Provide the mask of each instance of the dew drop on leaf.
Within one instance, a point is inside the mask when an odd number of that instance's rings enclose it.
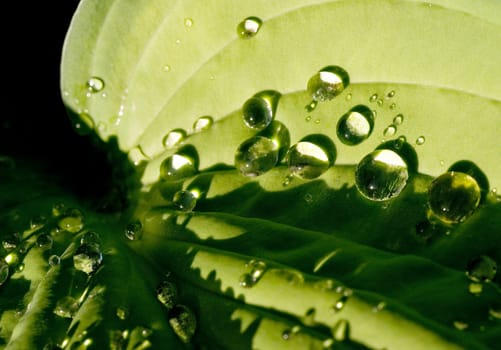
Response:
[[[172,282],[167,280],[162,280],[156,288],[156,295],[158,300],[169,310],[175,306],[177,302],[177,298],[178,294],[176,285]]]
[[[38,247],[44,250],[47,250],[52,248],[53,243],[53,239],[49,234],[45,234],[45,233],[38,236],[37,237],[36,243]]]
[[[468,262],[466,270],[466,274],[468,278],[472,281],[477,282],[488,282],[492,281],[495,277],[497,272],[497,265],[496,261],[489,257],[490,256],[482,255],[472,259]]]
[[[123,307],[117,307],[116,312],[116,316],[121,320],[126,320],[128,318],[129,314],[129,310]]]
[[[99,92],[103,90],[105,86],[105,83],[103,79],[99,77],[94,76],[90,78],[89,78],[87,82],[86,81],[86,86],[90,93],[95,93]]]
[[[331,65],[321,69],[308,79],[307,90],[313,101],[327,101],[332,99],[340,94],[346,89],[350,82],[349,74],[342,67]]]
[[[192,18],[186,18],[185,17],[184,22],[185,27],[190,28],[193,26],[194,22]]]
[[[62,217],[58,220],[58,227],[61,229],[71,233],[76,233],[82,230],[84,226],[84,216],[81,210],[75,208],[71,208],[66,210]]]
[[[254,130],[263,130],[272,122],[275,117],[275,114],[281,95],[278,91],[270,90],[265,90],[257,93],[247,100],[245,102],[242,107],[242,114],[243,120],[246,126]]]
[[[424,136],[421,136],[417,137],[416,141],[416,145],[423,145],[425,142],[425,138]]]
[[[127,224],[125,230],[125,234],[126,238],[132,241],[141,239],[143,232],[143,228],[142,224],[138,219],[134,221]]]
[[[170,132],[165,135],[162,141],[163,146],[167,149],[169,149],[173,148],[177,146],[182,142],[184,141],[187,136],[187,132],[183,129],[179,128],[177,128],[170,131]]]
[[[387,200],[398,196],[405,187],[407,183],[409,175],[407,165],[400,155],[391,150],[385,149],[380,149],[372,152],[365,156],[358,164],[355,171],[355,181],[358,191],[365,197],[371,200],[378,201]]]
[[[394,97],[396,93],[395,90],[392,90],[388,92],[386,96],[387,99],[392,98]]]
[[[291,147],[287,154],[287,163],[289,171],[296,176],[305,179],[314,179],[321,175],[333,165],[336,157],[336,149],[334,144],[331,139],[324,135],[320,134],[312,134],[305,137]]]
[[[261,28],[263,23],[261,19],[257,17],[253,16],[245,18],[242,22],[240,22],[237,26],[237,33],[240,38],[244,39],[248,39],[253,37],[258,33]]]
[[[392,124],[385,128],[383,132],[383,136],[388,137],[394,136],[397,130],[397,129],[396,125]]]
[[[272,169],[278,162],[279,151],[277,145],[269,138],[261,136],[255,136],[246,140],[240,144],[236,151],[234,160],[235,166],[240,173],[249,177],[256,177]]]
[[[88,113],[84,112],[81,113],[77,115],[73,114],[69,115],[74,130],[78,135],[82,135],[82,136],[90,134],[93,131],[94,127],[94,120]]]
[[[173,197],[172,202],[175,208],[178,210],[186,212],[191,212],[195,207],[197,202],[197,198],[196,198],[194,193],[188,190],[180,190],[175,193]]]
[[[376,102],[378,106],[382,106],[384,103],[383,99],[379,98]]]
[[[161,163],[160,170],[160,176],[163,180],[170,181],[174,181],[178,180],[195,175],[198,170],[198,163],[196,159],[187,155],[181,153],[177,153],[172,155],[167,158]]]
[[[458,330],[466,330],[469,326],[467,322],[456,320],[458,321],[454,321],[453,324],[454,328],[456,328]]]
[[[210,116],[202,116],[198,118],[197,118],[194,123],[192,129],[193,127],[193,132],[197,133],[202,131],[207,130],[213,125],[214,121],[212,117]]]
[[[459,223],[465,220],[476,210],[480,202],[481,194],[480,188],[476,180],[471,176],[461,172],[450,171],[442,174],[433,180],[428,189],[428,205],[433,215],[445,224]]]
[[[42,227],[47,223],[47,219],[46,217],[42,215],[37,215],[39,216],[34,216],[30,221],[30,228],[33,229],[38,229]]]
[[[396,125],[401,125],[403,123],[404,119],[404,115],[402,114],[397,114],[393,119],[393,124]]]
[[[339,140],[346,145],[357,145],[364,141],[371,135],[374,125],[374,116],[370,108],[364,105],[357,105],[352,108],[339,119],[336,130]]]
[[[48,262],[51,267],[52,267],[56,266],[60,264],[60,260],[61,260],[59,256],[54,254],[50,256]]]
[[[168,311],[168,320],[169,324],[178,337],[185,343],[189,343],[194,334],[195,334],[197,322],[194,312],[191,309],[184,305],[177,305]]]
[[[52,208],[51,212],[53,217],[59,217],[65,213],[66,209],[66,205],[63,203],[55,203],[52,207]]]
[[[79,305],[76,299],[70,296],[66,296],[60,299],[59,299],[53,311],[57,316],[64,318],[73,318],[77,311],[78,311]]]
[[[370,102],[372,103],[377,101],[378,97],[378,95],[379,94],[375,93],[374,94],[370,96],[369,101]]]
[[[339,312],[343,309],[347,302],[349,297],[348,295],[342,295],[335,303],[332,307],[332,309],[335,313]]]
[[[103,258],[99,245],[92,243],[86,243],[80,245],[75,252],[73,257],[73,261],[75,269],[85,272],[86,274],[90,274],[94,272],[98,269],[102,262]]]
[[[263,261],[253,259],[246,263],[246,268],[250,271],[240,276],[239,282],[240,286],[246,288],[250,288],[254,286],[261,278],[267,269],[267,264]]]
[[[98,247],[101,243],[101,239],[100,236],[97,232],[91,231],[86,231],[82,236],[80,240],[80,244],[96,244]]]

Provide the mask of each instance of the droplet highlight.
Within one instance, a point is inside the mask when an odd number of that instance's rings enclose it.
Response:
[[[210,129],[214,122],[214,119],[210,116],[202,116],[198,118],[197,119],[193,125],[193,132],[197,133],[206,130]]]
[[[90,93],[96,93],[102,91],[105,87],[105,83],[103,79],[99,77],[93,76],[86,82],[86,86]]]
[[[267,268],[266,262],[254,259],[246,263],[246,268],[250,270],[249,272],[244,274],[240,276],[239,283],[241,287],[246,288],[250,288],[256,285],[261,278],[264,274]]]
[[[336,153],[336,149],[334,144],[330,138],[321,134],[312,134],[307,136],[290,148],[287,154],[287,163],[289,171],[296,176],[305,179],[313,179],[318,177],[328,170],[335,163]]]
[[[168,133],[166,134],[162,140],[162,144],[166,149],[170,149],[175,147],[182,143],[186,138],[187,136],[187,132],[183,129],[178,128],[172,130]]]
[[[251,16],[246,18],[241,22],[237,25],[237,33],[240,38],[245,39],[249,39],[257,35],[257,34],[260,30],[263,24],[262,20],[260,18],[253,16]]]

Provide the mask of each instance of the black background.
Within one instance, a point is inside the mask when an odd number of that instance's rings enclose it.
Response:
[[[107,158],[90,143],[88,138],[77,135],[72,128],[61,98],[59,86],[60,72],[60,61],[64,39],[74,13],[78,5],[79,0],[54,0],[52,1],[19,1],[12,5],[2,7],[2,48],[1,53],[3,70],[1,103],[0,116],[0,156],[9,156],[42,164],[63,180],[65,186],[70,186],[71,190],[83,194],[103,191],[103,177],[106,177]]]

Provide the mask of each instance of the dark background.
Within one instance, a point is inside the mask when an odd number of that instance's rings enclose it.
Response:
[[[56,0],[54,1],[19,1],[12,5],[3,5],[1,29],[2,37],[2,88],[0,118],[0,157],[7,155],[14,158],[40,163],[63,179],[64,185],[82,194],[102,191],[102,178],[106,176],[107,161],[101,152],[89,142],[89,138],[77,135],[72,128],[62,101],[59,88],[59,78],[60,60],[64,39],[72,17],[78,5],[79,0]]]

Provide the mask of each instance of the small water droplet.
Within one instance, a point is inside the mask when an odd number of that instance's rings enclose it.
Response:
[[[166,64],[164,66],[163,64],[162,70],[165,72],[170,72],[172,68],[170,65]]]
[[[79,135],[83,135],[82,136],[90,134],[93,130],[95,125],[94,126],[94,121],[92,117],[87,113],[83,112],[77,115],[75,114],[69,114],[69,117],[72,123],[73,128],[75,132]]]
[[[309,79],[307,86],[308,91],[314,101],[326,101],[331,100],[343,92],[350,83],[349,75],[344,69],[338,66],[330,65],[332,66],[327,66],[321,69]]]
[[[48,262],[51,267],[53,267],[59,265],[61,260],[59,256],[57,255],[51,255],[49,258]]]
[[[334,163],[336,155],[336,151],[335,146],[331,139],[324,135],[320,134],[313,134],[305,137],[299,142],[292,146],[289,150],[287,156],[287,164],[290,172],[296,176],[305,179],[313,179],[321,175],[331,167]]]
[[[488,282],[492,281],[495,277],[497,272],[497,265],[496,261],[489,257],[490,256],[482,255],[470,260],[467,265],[466,274],[471,281],[478,282]]]
[[[177,301],[178,294],[176,285],[172,282],[167,280],[162,280],[158,285],[156,289],[156,295],[158,300],[169,310],[173,308],[176,305]]]
[[[35,230],[41,228],[47,223],[47,219],[45,216],[41,215],[38,215],[31,218],[30,223],[30,229]]]
[[[76,233],[82,230],[84,226],[84,216],[81,210],[74,208],[70,208],[64,212],[63,216],[59,219],[58,223],[58,227],[62,230],[72,233]]]
[[[370,96],[369,101],[369,102],[373,103],[377,101],[378,97],[378,95],[379,94],[375,93],[374,94]]]
[[[73,318],[76,313],[77,312],[79,307],[78,303],[76,299],[70,296],[66,296],[58,300],[58,301],[53,312],[58,316],[64,318]]]
[[[141,221],[137,220],[136,220],[127,224],[126,228],[125,229],[125,234],[126,238],[132,241],[136,240],[140,240],[142,237],[143,231],[143,227]]]
[[[239,171],[242,174],[249,177],[253,177],[258,176],[272,169],[278,163],[278,147],[271,139],[261,136],[255,136],[248,139],[241,144],[236,151],[234,160],[235,162],[235,166]]]
[[[334,326],[331,331],[333,339],[338,342],[342,342],[348,340],[350,336],[350,325],[348,320],[344,319],[339,319]]]
[[[164,136],[162,143],[165,148],[169,149],[173,148],[177,146],[183,141],[184,141],[187,136],[187,132],[183,129],[177,128],[179,129],[174,129]]]
[[[384,129],[383,134],[384,137],[390,137],[396,134],[397,129],[396,125],[392,124],[391,124]]]
[[[257,17],[252,16],[246,18],[241,22],[237,25],[237,33],[240,38],[244,39],[248,39],[254,37],[258,33],[261,28],[263,23],[261,19]]]
[[[242,109],[242,114],[243,120],[246,126],[254,130],[263,130],[273,121],[275,114],[281,95],[279,92],[272,90],[265,90],[255,94],[244,103]]]
[[[310,103],[305,106],[305,110],[309,113],[313,111],[314,111],[318,104],[318,101],[312,100]],[[311,116],[310,118],[307,121],[311,120]]]
[[[121,320],[126,320],[128,318],[129,314],[129,310],[123,307],[117,307],[116,312],[116,316]]]
[[[282,339],[285,340],[289,340],[295,335],[300,332],[301,328],[301,327],[296,325],[296,326],[293,327],[289,329],[289,328],[284,330],[282,333]]]
[[[250,272],[243,274],[240,278],[239,282],[240,286],[246,288],[250,288],[254,286],[258,282],[265,272],[267,268],[266,262],[253,259],[246,263],[246,267],[250,270]]]
[[[340,312],[344,307],[349,298],[349,296],[347,295],[342,295],[336,302],[332,307],[332,310],[337,313],[338,312]]]
[[[466,322],[462,321],[454,321],[453,324],[454,327],[459,330],[466,330],[469,326]]]
[[[193,26],[194,22],[192,18],[186,18],[185,17],[184,22],[185,27],[191,28]]]
[[[472,177],[464,173],[451,171],[452,172],[446,172],[434,179],[430,185],[428,191],[428,205],[433,215],[445,224],[459,223],[465,220],[476,210],[480,202],[481,194],[480,188],[476,180]]]
[[[178,337],[185,343],[189,343],[194,334],[195,334],[197,321],[194,313],[191,309],[186,306],[182,305],[177,305],[168,311],[168,320],[169,324]]]
[[[189,177],[195,175],[198,170],[198,159],[187,154],[181,152],[172,155],[167,158],[161,163],[160,170],[160,175],[161,179],[168,181],[173,181],[178,180]]]
[[[381,311],[386,308],[386,302],[382,301],[380,302],[372,308],[372,312],[377,313]]]
[[[345,101],[350,101],[352,98],[352,93],[348,93],[345,98],[347,100]]]
[[[391,103],[389,107],[390,110],[395,110],[396,108],[396,103]]]
[[[386,96],[387,99],[392,98],[394,97],[396,93],[395,90],[392,90],[388,92]]]
[[[75,269],[85,272],[86,274],[90,274],[94,272],[98,269],[102,262],[103,258],[100,248],[97,244],[91,243],[86,243],[80,245],[75,252],[73,257],[73,261]]]
[[[415,144],[416,142],[416,145],[423,145],[425,142],[425,138],[424,136],[421,136],[417,137]]]
[[[95,93],[99,92],[103,90],[105,86],[105,83],[103,79],[99,77],[93,76],[86,82],[86,86],[90,93]]]
[[[197,133],[202,131],[207,130],[213,125],[214,121],[212,117],[210,116],[204,116],[200,117],[194,122],[193,127],[193,132]]]
[[[38,247],[44,250],[47,250],[52,248],[53,242],[53,238],[48,234],[42,234],[38,236],[37,237],[36,243]]]
[[[337,130],[336,128],[337,135],[341,142],[347,145],[357,145],[364,141],[371,135],[374,125],[374,116],[370,108],[364,105],[357,105],[351,109],[340,118],[337,124]]]
[[[3,259],[0,259],[0,286],[2,286],[8,278],[9,274],[9,266],[7,262]]]
[[[310,120],[311,122],[312,117],[310,116],[306,116],[305,119],[305,121],[309,122]]]
[[[404,115],[402,114],[397,114],[393,119],[393,124],[398,126],[402,124],[404,120]]]
[[[187,212],[191,212],[195,207],[197,202],[197,198],[195,196],[191,191],[185,190],[180,190],[175,193],[173,197],[172,202],[176,209],[182,211]]]
[[[17,248],[20,243],[21,243],[21,239],[19,235],[20,234],[14,234],[7,237],[3,240],[2,241],[2,247],[7,251],[11,251]]]
[[[378,106],[383,106],[384,102],[383,99],[379,98],[376,102]]]
[[[387,200],[395,197],[399,195],[406,185],[409,176],[407,164],[396,152],[386,149],[382,149],[371,152],[362,159],[357,166],[355,174],[355,180],[357,188],[362,195],[367,198],[372,200],[379,201]]]

